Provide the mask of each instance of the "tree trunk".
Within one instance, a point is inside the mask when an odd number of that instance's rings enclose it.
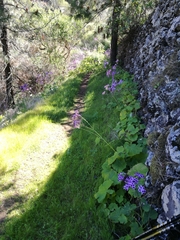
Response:
[[[111,46],[110,61],[112,67],[115,64],[117,56],[118,42],[118,35],[119,21],[120,11],[121,3],[120,5],[120,0],[116,0],[115,3],[113,10],[112,18],[112,22],[111,39]]]
[[[8,43],[7,34],[7,30],[6,23],[4,22],[2,23],[1,24],[1,37],[2,49],[5,61],[5,66],[4,75],[6,83],[6,101],[7,107],[12,107],[15,105],[14,101],[14,97],[12,83],[13,79],[12,78],[11,67],[9,54]],[[0,0],[0,8],[2,15],[0,16],[5,16],[4,9],[4,5],[2,0]]]

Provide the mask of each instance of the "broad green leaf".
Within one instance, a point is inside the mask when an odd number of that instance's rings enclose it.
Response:
[[[108,169],[104,170],[102,172],[102,177],[106,180],[107,179],[108,181],[108,179],[112,180],[115,185],[118,184],[118,176],[117,172],[112,169],[108,170]]]
[[[118,149],[116,149],[118,153],[118,154],[123,153],[124,153],[124,147],[122,146],[118,147],[116,148]]]
[[[118,205],[115,203],[111,203],[108,208],[109,208],[110,211],[114,211],[114,210],[118,209]]]
[[[145,212],[149,212],[151,208],[152,207],[148,204],[146,204],[142,206],[143,211]]]
[[[108,170],[106,169],[110,170],[111,168],[108,163],[108,161],[105,161],[102,166],[103,171],[104,170]]]
[[[124,108],[120,113],[120,119],[121,121],[127,118],[127,112]]]
[[[157,219],[158,214],[157,213],[154,209],[151,208],[150,212],[149,210],[149,218],[152,219]]]
[[[94,195],[95,197],[98,201],[100,203],[105,199],[107,192],[110,186],[112,185],[113,181],[109,179],[110,180],[107,180],[100,185],[98,192]]]
[[[139,130],[139,129],[134,127],[132,124],[128,124],[127,129],[130,133],[130,134],[134,134],[138,132]]]
[[[109,158],[108,157],[107,163],[108,161],[108,165],[112,164],[119,156],[118,152],[115,152],[113,156]]]
[[[118,219],[121,224],[126,224],[128,221],[127,217],[123,214],[122,213],[119,217],[119,219]]]
[[[133,142],[137,141],[138,138],[138,134],[131,135],[133,134],[128,134],[126,137],[128,141]]]
[[[117,209],[116,209],[112,212],[110,213],[109,217],[112,222],[117,223],[119,222],[123,224],[127,223],[127,217],[123,214],[121,214],[121,209],[119,208]]]
[[[117,173],[119,173],[123,171],[126,167],[127,165],[124,159],[116,159],[114,163],[112,165],[113,169],[117,171]]]
[[[136,155],[142,152],[142,148],[143,150],[142,146],[140,146],[136,144],[131,144],[127,142],[125,142],[124,147],[127,154],[131,157]]]
[[[120,130],[118,135],[120,138],[124,137],[125,133],[125,130],[123,129],[121,130]]]
[[[116,200],[119,204],[123,202],[124,198],[121,194],[120,196],[116,196]]]
[[[143,225],[147,223],[151,220],[154,219],[152,220],[157,219],[158,214],[157,213],[154,209],[150,208],[151,209],[147,212],[143,212],[142,217],[142,223]]]
[[[132,175],[131,176],[138,172],[142,174],[146,175],[148,170],[147,165],[146,167],[143,163],[139,163],[135,165],[128,171],[128,175]]]
[[[117,210],[110,213],[109,218],[112,222],[117,223],[119,222],[120,211],[118,208]]]

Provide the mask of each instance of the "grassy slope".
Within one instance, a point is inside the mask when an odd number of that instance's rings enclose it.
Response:
[[[41,190],[38,196],[22,207],[20,215],[15,215],[10,218],[6,225],[6,234],[0,238],[5,239],[21,240],[26,239],[59,239],[63,240],[72,239],[111,239],[111,228],[103,217],[97,211],[94,195],[98,188],[101,181],[101,166],[107,156],[112,154],[112,150],[101,141],[97,146],[95,143],[95,136],[81,129],[76,129],[73,133],[70,140],[70,145],[66,152],[56,156],[57,167]],[[104,73],[94,74],[90,80],[88,91],[86,98],[86,108],[84,115],[97,131],[99,132],[109,141],[111,137],[110,134],[112,127],[114,127],[119,117],[111,107],[107,112],[104,107],[105,102],[102,96],[103,87],[108,81]],[[68,96],[62,96],[61,101],[57,99],[58,93],[49,99],[50,104],[41,113],[45,118],[54,122],[59,122],[61,118],[65,116],[67,109],[64,108],[62,103]],[[71,101],[66,104],[66,106],[73,105]],[[71,89],[72,79],[68,88]],[[67,91],[59,93],[65,95]]]

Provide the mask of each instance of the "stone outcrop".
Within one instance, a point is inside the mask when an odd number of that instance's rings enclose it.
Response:
[[[170,218],[180,213],[180,184],[178,180],[180,180],[180,0],[160,0],[158,5],[145,24],[141,27],[137,27],[131,30],[129,34],[119,47],[119,59],[124,68],[133,74],[135,80],[138,84],[139,88],[139,97],[141,104],[141,109],[140,116],[146,125],[145,136],[147,139],[149,151],[148,152],[147,163],[150,169],[150,186],[155,196],[159,196],[159,205],[163,207],[166,218]],[[176,187],[178,194],[168,194],[173,192]],[[172,200],[177,204],[171,204]]]

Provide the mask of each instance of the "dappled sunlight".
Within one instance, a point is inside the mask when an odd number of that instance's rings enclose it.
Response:
[[[27,205],[29,201],[33,200],[40,195],[44,186],[57,167],[59,163],[54,156],[58,154],[63,154],[66,150],[68,148],[69,142],[68,138],[64,129],[60,124],[54,124],[47,121],[40,121],[37,128],[31,134],[27,134],[16,131],[16,125],[10,127],[1,131],[0,134],[0,155],[2,160],[0,165],[1,172],[0,187],[1,191],[0,200],[4,205],[9,199],[14,199],[14,196],[18,196],[18,199],[23,198],[23,204],[17,203],[19,201],[12,201],[11,211],[8,215],[8,219],[20,214],[24,204]],[[3,208],[6,214],[7,209]],[[14,205],[19,205],[15,207]]]

